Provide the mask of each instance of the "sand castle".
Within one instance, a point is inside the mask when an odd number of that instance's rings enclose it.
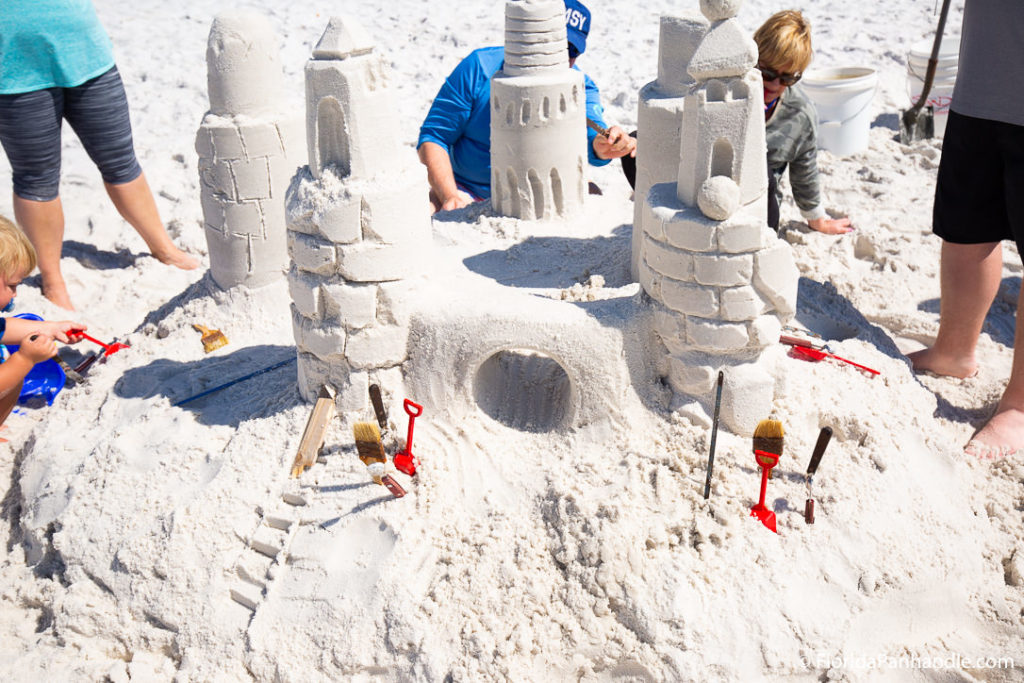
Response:
[[[641,95],[636,211],[633,258],[642,287],[655,303],[654,328],[667,353],[667,379],[677,395],[703,397],[710,393],[719,369],[727,369],[721,419],[735,433],[748,434],[773,400],[774,384],[769,347],[777,347],[781,325],[795,314],[798,274],[789,249],[766,225],[765,138],[756,45],[744,34],[735,18],[741,2],[701,0],[701,9],[709,25],[694,16],[662,19],[658,80],[646,86]],[[673,159],[666,154],[644,154],[660,141],[679,141],[676,170],[672,173]]]
[[[722,409],[723,424],[736,433],[749,433],[771,403],[775,389],[769,347],[776,347],[781,327],[795,312],[797,273],[788,248],[766,225],[765,141],[755,46],[734,18],[740,2],[701,2],[702,16],[663,17],[658,79],[641,92],[641,153],[639,157],[635,263],[645,295],[607,314],[626,319],[617,326],[602,325],[600,309],[582,314],[577,306],[544,300],[489,283],[442,293],[451,305],[439,308],[409,286],[429,246],[430,224],[426,203],[408,202],[426,187],[421,168],[399,150],[390,132],[396,126],[383,64],[361,27],[349,18],[332,18],[306,69],[308,167],[300,170],[288,197],[289,281],[302,396],[311,401],[324,383],[337,390],[340,411],[364,410],[370,381],[389,387],[413,386],[433,409],[501,411],[481,400],[480,383],[507,381],[510,366],[533,354],[548,359],[544,373],[561,407],[542,421],[545,428],[579,427],[601,418],[603,396],[622,395],[632,383],[656,381],[630,371],[622,349],[631,347],[665,378],[677,396],[676,409],[707,407],[718,370],[727,369]],[[580,75],[566,68],[561,3],[510,0],[506,6],[506,48],[516,50],[494,82],[492,108],[499,116],[492,131],[496,211],[526,218],[568,217],[582,202],[583,145],[549,143],[566,125],[576,128],[568,138],[585,139]],[[460,350],[456,359],[431,356],[438,335]],[[512,424],[537,424],[538,414],[511,419]]]
[[[584,78],[581,72],[567,68],[565,6],[561,0],[513,0],[505,4],[505,63],[491,82],[491,172],[492,204],[497,214],[526,219],[568,217],[577,213],[583,204],[586,188],[584,169],[587,162],[586,113]]]
[[[292,301],[293,326],[298,353],[300,394],[313,401],[324,383],[338,391],[339,410],[356,410],[365,406],[370,379],[386,387],[400,384],[399,366],[406,360],[408,325],[403,279],[416,274],[429,257],[430,225],[425,173],[411,152],[400,149],[396,139],[395,107],[385,65],[363,28],[350,17],[333,17],[306,66],[308,164],[293,181],[287,197],[288,250],[292,260],[288,278]]]
[[[294,153],[301,149],[301,118],[281,112],[282,73],[277,54],[277,39],[267,19],[258,13],[233,11],[216,16],[208,38],[207,59],[210,109],[204,117],[196,137],[203,214],[212,278],[224,289],[239,285],[257,287],[282,277],[287,264],[285,244],[284,192],[297,164]]]

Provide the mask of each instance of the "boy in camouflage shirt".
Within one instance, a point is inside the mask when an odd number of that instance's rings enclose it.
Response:
[[[812,54],[809,24],[798,11],[786,10],[773,15],[755,32],[754,38],[759,50],[758,67],[763,76],[766,126],[767,157],[770,183],[777,206],[782,197],[777,183],[788,166],[794,199],[803,217],[814,230],[829,234],[843,234],[852,231],[849,218],[833,219],[827,216],[822,205],[820,182],[816,159],[816,111],[800,90],[788,87],[795,84],[810,63]],[[777,208],[774,223],[777,228]]]

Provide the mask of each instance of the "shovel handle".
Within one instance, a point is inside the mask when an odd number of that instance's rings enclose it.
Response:
[[[840,357],[834,354],[826,354],[831,357],[851,365],[874,375],[879,375],[881,372],[868,367],[857,363],[845,358]]]
[[[405,411],[411,418],[419,417],[423,411],[423,407],[406,398],[403,403]]]
[[[413,455],[412,445],[415,419],[423,413],[423,407],[406,398],[403,404],[406,411],[409,417],[406,444],[405,448],[403,452],[411,456]]]
[[[95,343],[106,349],[109,345],[85,333],[84,330],[75,328],[67,331],[68,336],[78,336]]]
[[[828,357],[844,362],[867,372],[873,375],[877,375],[881,372],[842,357],[809,346],[793,345],[791,348],[793,354],[814,360],[821,360]]]

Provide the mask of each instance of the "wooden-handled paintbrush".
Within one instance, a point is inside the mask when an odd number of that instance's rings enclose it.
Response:
[[[368,468],[373,481],[384,486],[396,497],[403,497],[406,492],[390,475],[385,473],[385,465],[387,458],[381,439],[380,431],[377,425],[371,422],[358,422],[353,425],[354,438],[358,456]]]

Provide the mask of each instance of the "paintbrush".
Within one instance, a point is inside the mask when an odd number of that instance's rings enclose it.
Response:
[[[588,117],[586,120],[587,126],[595,131],[599,135],[607,138],[609,135],[609,130],[605,128],[598,123],[592,119]]]
[[[371,422],[358,422],[353,425],[354,438],[358,456],[368,468],[373,481],[384,486],[396,497],[401,497],[405,495],[405,491],[390,475],[385,473],[385,465],[387,458],[381,439],[380,431],[377,425]]]
[[[208,353],[229,343],[227,338],[220,330],[208,328],[202,325],[196,324],[192,324],[193,328],[202,333],[201,341],[204,347],[204,351]]]
[[[64,371],[67,378],[76,384],[80,384],[85,381],[84,377],[67,363],[58,353],[53,358],[60,366]]]
[[[753,437],[753,451],[760,450],[769,453],[781,456],[783,452],[784,440],[784,432],[782,423],[777,420],[769,418],[760,421],[755,429]]]
[[[66,378],[76,384],[80,384],[84,382],[84,378],[63,359],[58,353],[52,357],[65,373]],[[38,338],[39,334],[34,334],[29,337],[30,342]]]

